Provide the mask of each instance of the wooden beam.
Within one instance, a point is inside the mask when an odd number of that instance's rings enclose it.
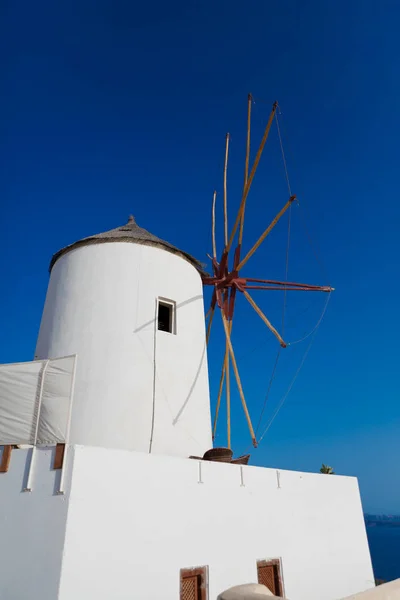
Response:
[[[221,401],[223,386],[225,380],[226,366],[226,362],[229,355],[229,349],[227,343],[226,345],[225,352],[220,380],[219,386],[219,390],[217,400],[216,411],[214,420],[213,431],[213,442],[216,436],[216,431],[218,415]],[[229,327],[230,335],[232,331],[233,322],[229,321],[228,323]]]
[[[316,292],[320,292],[329,293],[335,290],[334,288],[322,287],[319,288],[303,287],[285,286],[257,285],[246,285],[246,289],[262,290],[285,291],[299,291]]]
[[[243,390],[235,357],[230,337],[229,326],[227,320],[223,311],[221,311],[221,315],[225,332],[226,339],[228,346],[234,372],[242,404],[245,414],[250,433],[253,443],[254,447],[257,447],[257,443],[255,435],[250,416],[248,410]]]
[[[213,254],[213,258],[216,259],[217,255],[216,243],[215,226],[215,216],[216,196],[216,192],[215,190],[213,195],[212,212],[212,240]]]
[[[250,93],[248,96],[247,128],[247,132],[246,155],[245,163],[244,186],[244,191],[247,185],[249,168],[250,148],[251,123],[251,111],[252,97]],[[243,208],[242,215],[240,221],[239,238],[238,245],[241,246],[243,238],[244,219],[245,209],[245,205]]]
[[[218,395],[217,400],[216,409],[213,426],[213,433],[212,438],[214,442],[216,435],[216,431],[218,418],[220,406],[225,375],[225,358],[224,356],[224,360],[220,378]]]
[[[288,201],[285,205],[273,220],[254,245],[244,258],[242,260],[237,267],[237,272],[241,269],[258,248],[274,227],[278,222],[283,215],[288,209],[296,198],[296,196],[291,196]]]
[[[243,193],[241,202],[234,226],[231,233],[228,243],[227,250],[229,251],[232,245],[235,235],[238,226],[243,214],[248,194],[250,190],[252,182],[260,160],[264,147],[267,140],[277,107],[277,103],[275,102],[269,117],[268,122],[265,129],[264,134],[257,152],[254,162]]]
[[[2,457],[0,465],[0,473],[7,473],[9,468],[11,457],[12,449],[12,445],[5,445],[4,444],[3,449]]]
[[[225,354],[225,362],[226,384],[226,392],[227,414],[227,447],[231,450],[231,415],[230,392],[230,377],[229,358],[229,354],[227,351]],[[226,350],[228,350],[228,345],[226,342]]]
[[[229,143],[230,136],[228,132],[226,135],[225,156],[224,167],[224,184],[223,182],[224,188],[224,236],[225,248],[228,243],[228,225],[227,202],[227,167],[228,163]]]
[[[56,470],[61,469],[63,465],[65,449],[65,444],[60,443],[56,445],[55,457],[54,458],[53,469]]]
[[[322,286],[311,284],[295,282],[266,279],[262,279],[256,278],[246,277],[246,282],[250,281],[251,282],[257,282],[282,286],[291,286],[303,288],[307,288],[314,289],[319,291],[330,292],[335,290],[330,286]]]
[[[206,345],[208,345],[209,341],[210,334],[211,330],[212,322],[214,317],[215,309],[215,305],[211,310],[207,327],[206,336]]]
[[[244,295],[256,312],[261,318],[270,330],[275,336],[278,340],[283,348],[287,347],[287,345],[282,338],[278,332],[273,326],[268,319],[255,302],[247,291],[243,290]]]

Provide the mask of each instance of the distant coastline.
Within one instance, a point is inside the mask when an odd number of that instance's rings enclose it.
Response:
[[[366,527],[400,527],[400,515],[380,515],[364,514],[365,521]]]
[[[399,559],[400,553],[400,516],[392,515],[379,515],[365,514],[366,529],[375,578],[381,582],[391,581],[400,577],[400,563]]]

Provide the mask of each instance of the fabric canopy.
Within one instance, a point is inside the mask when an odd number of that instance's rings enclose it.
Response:
[[[47,444],[62,443],[67,441],[76,356],[75,355],[55,359],[0,365],[0,444]]]

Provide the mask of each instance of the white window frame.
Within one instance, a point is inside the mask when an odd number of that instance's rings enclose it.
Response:
[[[162,333],[166,333],[176,335],[177,330],[176,325],[176,302],[170,299],[162,297],[158,297],[157,302],[157,308],[156,312],[157,318],[157,324],[156,322],[157,331],[161,331]],[[168,306],[171,310],[171,331],[163,331],[158,328],[158,322],[159,308],[160,304],[166,306]]]

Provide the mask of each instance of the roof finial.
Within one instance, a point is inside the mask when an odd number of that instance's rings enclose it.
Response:
[[[136,223],[135,219],[133,215],[129,215],[128,222],[128,224],[135,225],[133,224],[137,224]]]

